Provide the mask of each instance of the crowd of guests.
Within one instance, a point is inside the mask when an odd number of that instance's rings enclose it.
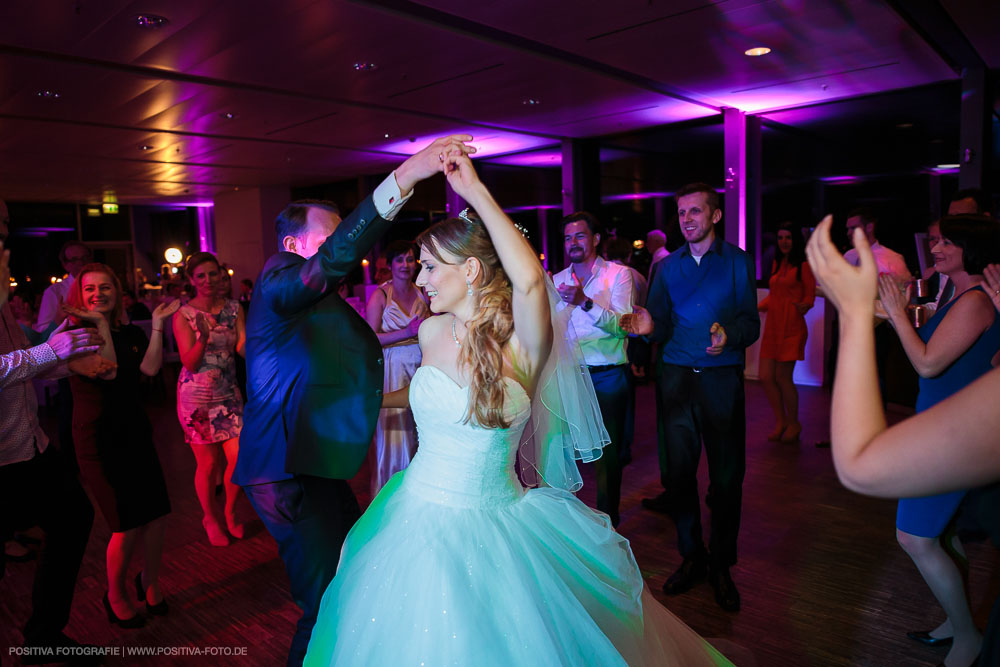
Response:
[[[919,288],[903,256],[878,242],[878,217],[866,207],[850,211],[844,225],[854,247],[841,254],[830,240],[831,219],[823,220],[806,248],[806,231],[789,222],[778,225],[773,260],[762,272],[768,295],[758,301],[756,271],[749,255],[715,234],[723,213],[715,188],[696,182],[677,191],[678,227],[684,244],[670,254],[663,230],[652,230],[646,237],[648,267],[632,264],[631,242],[611,237],[593,214],[579,211],[561,221],[567,267],[553,276],[560,312],[576,331],[610,441],[596,463],[597,507],[618,526],[623,469],[630,463],[636,382],[654,378],[662,493],[642,506],[671,515],[683,564],[662,585],[666,595],[680,595],[707,578],[722,610],[738,611],[742,601],[729,569],[737,562],[746,443],[744,372],[746,351],[760,337],[759,377],[775,419],[767,440],[795,443],[802,433],[794,375],[795,363],[804,359],[808,332],[805,317],[821,293],[838,308],[840,341],[832,420],[833,457],[846,484],[863,492],[900,496],[896,536],[945,612],[944,623],[909,636],[929,646],[951,645],[947,665],[970,665],[996,641],[996,628],[984,640],[972,619],[962,573],[968,562],[953,526],[970,489],[993,478],[979,470],[916,486],[890,470],[886,454],[864,469],[861,456],[904,425],[886,431],[881,410],[851,425],[844,413],[884,385],[886,342],[896,338],[919,377],[918,416],[959,414],[967,386],[993,380],[1000,353],[1000,235],[981,191],[959,191],[945,216],[927,226],[931,264],[921,271]],[[24,631],[25,645],[75,645],[62,632],[93,517],[84,487],[113,532],[107,547],[107,589],[103,600],[108,620],[124,628],[142,627],[146,618],[135,604],[143,601],[148,615],[165,615],[169,607],[158,582],[169,497],[139,388],[140,376],[155,376],[162,366],[166,326],[181,360],[176,399],[178,421],[196,462],[194,485],[208,542],[220,548],[245,535],[235,507],[242,489],[235,481],[245,394],[238,372],[247,341],[247,315],[254,283],[244,280],[235,299],[228,269],[211,252],[194,253],[184,264],[185,285],[170,283],[157,295],[125,289],[111,267],[97,263],[86,244],[71,241],[58,254],[68,276],[45,290],[38,303],[7,291],[7,251],[0,252],[0,304],[2,311],[0,382],[5,408],[0,420],[0,485],[4,497],[39,496],[30,513],[3,521],[1,537],[9,541],[17,531],[39,524],[48,540],[37,575],[33,612]],[[384,350],[384,395],[406,388],[421,362],[418,331],[430,312],[428,294],[416,285],[419,249],[410,241],[394,241],[383,248],[384,269],[361,312]],[[410,462],[417,449],[416,427],[408,407],[382,409],[369,453],[371,497]],[[54,452],[38,423],[31,378],[59,378],[60,456]],[[704,540],[696,469],[704,447],[709,473],[710,537]],[[56,498],[43,498],[31,485],[41,479],[61,480]],[[997,448],[989,433],[967,445],[971,457]],[[140,541],[143,567],[130,579],[129,564]],[[7,559],[22,559],[25,547],[8,541]],[[7,237],[6,206],[0,200],[0,243]],[[912,314],[917,307],[931,312],[926,322]]]

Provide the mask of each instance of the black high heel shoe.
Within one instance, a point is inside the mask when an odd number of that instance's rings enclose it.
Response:
[[[132,617],[127,619],[122,619],[117,616],[110,603],[108,591],[103,598],[103,602],[109,622],[124,629],[136,629],[145,626],[145,619],[138,613]]]
[[[145,601],[147,611],[153,615],[160,616],[164,616],[168,613],[169,608],[164,598],[160,603],[152,604],[146,599],[146,593],[142,581],[142,571],[136,574],[135,583],[137,598],[140,601]]]

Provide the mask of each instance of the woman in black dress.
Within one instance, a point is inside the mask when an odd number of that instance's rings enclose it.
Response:
[[[162,551],[164,526],[163,519],[171,510],[161,466],[153,445],[151,424],[139,400],[140,373],[153,377],[162,365],[162,332],[165,320],[177,310],[180,302],[159,305],[153,313],[151,341],[137,326],[122,323],[122,286],[111,268],[102,264],[89,264],[80,271],[65,309],[77,322],[97,328],[106,343],[97,354],[70,363],[78,373],[90,372],[94,379],[78,374],[70,378],[74,402],[73,435],[82,478],[98,504],[113,533],[107,549],[108,591],[103,598],[109,621],[130,629],[145,624],[127,593],[127,570],[137,540],[142,540],[145,566],[135,577],[136,594],[150,613],[161,615],[167,611],[157,580]]]

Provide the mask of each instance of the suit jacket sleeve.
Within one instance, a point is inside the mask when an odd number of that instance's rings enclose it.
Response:
[[[257,288],[261,291],[261,296],[270,306],[274,312],[285,315],[297,312],[311,304],[335,287],[337,282],[351,271],[368,252],[389,223],[379,216],[371,196],[368,196],[349,216],[340,223],[335,231],[320,247],[316,254],[303,262],[283,263],[270,271],[266,270],[261,274]]]

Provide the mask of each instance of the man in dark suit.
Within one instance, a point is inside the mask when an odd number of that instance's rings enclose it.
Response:
[[[446,154],[475,151],[464,143],[473,137],[457,135],[438,140],[408,159],[342,222],[334,204],[309,200],[290,204],[275,220],[280,250],[266,262],[254,288],[247,323],[248,403],[246,407],[238,461],[233,476],[276,541],[290,579],[292,596],[303,611],[288,656],[288,665],[301,665],[324,592],[335,573],[343,540],[361,512],[347,481],[357,473],[370,445],[382,400],[383,362],[381,347],[371,328],[337,292],[338,281],[356,267],[386,229],[417,183],[442,170]]]

